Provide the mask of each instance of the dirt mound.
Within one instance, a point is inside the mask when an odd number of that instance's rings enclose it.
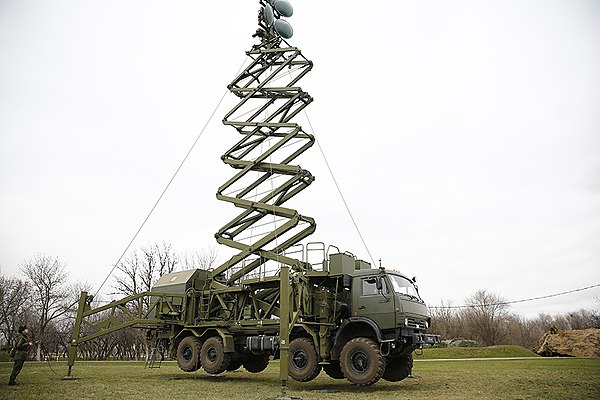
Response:
[[[586,357],[600,357],[600,329],[585,329],[583,330],[560,330],[546,333],[540,340],[541,344],[537,353],[543,356],[563,356]]]

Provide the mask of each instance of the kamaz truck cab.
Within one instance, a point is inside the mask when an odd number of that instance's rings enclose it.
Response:
[[[404,338],[411,348],[420,346],[427,343],[435,342],[435,337],[425,334],[431,323],[428,310],[424,302],[420,297],[414,281],[395,271],[389,271],[382,268],[378,270],[360,270],[355,272],[353,276],[351,310],[353,319],[363,318],[376,324],[381,333],[384,340]],[[392,342],[392,350],[396,350],[398,345]]]
[[[348,274],[349,285],[348,302],[349,314],[336,329],[335,337],[331,352],[330,365],[324,366],[326,373],[333,377],[342,375],[352,382],[361,385],[371,385],[381,377],[389,381],[399,381],[410,375],[413,363],[412,352],[426,344],[433,344],[440,341],[439,336],[425,333],[432,323],[426,305],[420,297],[414,281],[396,271],[389,271],[383,268],[371,269],[370,264],[357,260],[353,271],[345,269]],[[346,254],[334,255],[330,258],[332,264],[350,264],[350,257]],[[336,268],[332,265],[334,272]]]

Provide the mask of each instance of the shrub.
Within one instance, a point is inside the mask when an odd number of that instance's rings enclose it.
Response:
[[[477,342],[473,340],[459,339],[453,339],[455,340],[451,340],[447,347],[478,347],[478,343]]]

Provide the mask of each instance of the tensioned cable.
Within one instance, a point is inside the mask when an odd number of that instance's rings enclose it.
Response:
[[[486,304],[471,305],[449,306],[429,306],[429,308],[434,309],[450,309],[471,308],[475,308],[484,306],[488,306],[507,305],[526,302],[543,299],[555,297],[568,294],[582,291],[591,289],[596,287],[600,287],[600,283],[593,285],[582,288],[566,291],[548,295],[524,299],[502,302]]]
[[[314,129],[306,111],[307,110],[303,110],[312,132],[315,138],[315,140],[320,151],[331,176],[344,205],[357,232],[368,254],[373,266],[376,266],[374,259],[370,252],[365,240],[362,235],[360,230],[347,203],[339,185],[336,179],[328,161],[317,137]]]
[[[205,124],[176,170],[168,182],[160,195],[152,207],[126,247],[119,258],[110,271],[94,295],[95,298],[102,288],[119,264],[145,225],[174,180],[198,142],[229,91],[227,89],[216,105]],[[238,76],[246,61],[246,57],[235,75]]]

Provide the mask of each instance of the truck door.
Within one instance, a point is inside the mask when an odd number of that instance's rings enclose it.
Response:
[[[389,289],[389,286],[384,276],[371,276],[369,277],[355,277],[355,287],[354,305],[352,313],[355,316],[360,316],[369,318],[376,322],[381,329],[395,328],[394,296]]]

